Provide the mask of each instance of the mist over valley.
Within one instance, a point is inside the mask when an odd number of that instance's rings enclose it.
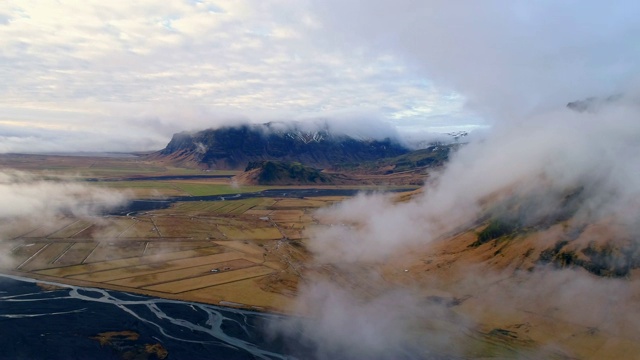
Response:
[[[206,1],[128,4],[62,4],[9,2],[0,6],[0,37],[11,72],[4,72],[0,119],[0,327],[5,333],[0,358],[253,359],[632,359],[640,350],[640,319],[636,311],[640,297],[640,113],[638,27],[639,6],[633,3],[493,1],[463,4],[444,1],[312,1],[220,2]]]

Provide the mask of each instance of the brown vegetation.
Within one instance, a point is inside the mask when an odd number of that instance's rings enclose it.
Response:
[[[546,217],[538,223],[511,222],[511,218],[492,214],[465,228],[446,235],[426,246],[404,247],[384,261],[338,266],[314,263],[308,249],[310,228],[337,225],[317,221],[314,210],[343,201],[344,197],[316,197],[298,199],[272,198],[176,203],[170,208],[132,215],[101,218],[62,216],[47,224],[19,221],[7,227],[3,242],[13,261],[3,264],[5,271],[55,282],[114,289],[168,298],[286,313],[305,311],[291,306],[300,294],[300,286],[319,279],[328,279],[366,300],[398,288],[415,288],[426,306],[440,307],[449,313],[474,320],[464,328],[474,346],[472,354],[508,354],[527,357],[528,351],[558,339],[567,339],[563,347],[545,350],[543,358],[625,358],[639,350],[637,333],[623,331],[625,309],[612,309],[606,313],[592,313],[576,322],[570,312],[588,307],[590,299],[558,299],[554,289],[565,285],[561,282],[550,284],[538,282],[546,272],[558,272],[558,280],[570,275],[597,289],[625,287],[621,296],[639,298],[637,249],[622,240],[629,236],[610,219],[588,224],[558,216],[552,222]],[[105,347],[136,339],[130,332],[100,334],[95,338]],[[162,358],[168,353],[157,344],[143,344],[125,351],[142,352]],[[393,196],[397,203],[421,196],[421,189]],[[609,293],[603,290],[593,301],[605,301]],[[359,224],[339,224],[355,227]]]

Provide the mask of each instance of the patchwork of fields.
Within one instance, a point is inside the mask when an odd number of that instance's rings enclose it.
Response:
[[[307,199],[254,198],[250,199],[221,201],[177,202],[171,208],[128,216],[114,216],[95,218],[61,217],[45,224],[23,223],[12,227],[5,236],[11,238],[4,242],[12,260],[5,270],[45,280],[114,289],[163,297],[266,310],[283,310],[294,292],[297,269],[295,269],[296,243],[304,240],[304,230],[314,222],[310,211],[342,199],[338,197]]]

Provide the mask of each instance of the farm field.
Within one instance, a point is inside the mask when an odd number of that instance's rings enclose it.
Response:
[[[285,199],[260,198],[242,200],[176,203],[171,208],[125,217],[112,216],[93,219],[60,218],[58,228],[49,226],[46,231],[36,226],[22,229],[23,233],[3,242],[12,259],[11,266],[2,270],[52,281],[121,290],[174,299],[193,300],[216,304],[221,302],[257,309],[284,311],[291,297],[272,291],[274,287],[264,282],[292,275],[287,262],[295,248],[294,242],[302,240],[302,231],[314,222],[303,198],[297,210],[291,210],[295,204]],[[279,203],[284,201],[287,209],[283,211]],[[219,291],[218,286],[224,286],[227,290]],[[322,203],[333,203],[334,199]]]
[[[308,255],[300,249],[305,237],[305,230],[314,225],[313,210],[341,201],[345,197],[333,196],[318,198],[249,198],[237,200],[173,202],[169,208],[120,216],[85,216],[61,215],[44,223],[27,219],[15,219],[2,226],[2,250],[11,260],[3,263],[2,271],[50,281],[126,291],[160,297],[263,310],[286,312],[288,303],[293,299],[299,277],[298,268]],[[236,173],[173,168],[132,157],[110,158],[28,155],[1,155],[0,165],[39,176],[68,179],[98,188],[106,188],[124,192],[131,199],[165,198],[174,196],[189,197],[257,192],[270,188],[262,186],[234,186],[229,176]]]
[[[290,277],[291,251],[295,251],[294,243],[303,239],[304,229],[313,224],[310,209],[336,202],[336,197],[328,200],[255,198],[242,200],[195,202],[178,202],[169,208],[126,217],[113,216],[97,218],[60,218],[57,226],[23,228],[22,233],[4,242],[13,260],[12,266],[2,270],[52,281],[114,289],[174,299],[190,300],[215,304],[223,303],[248,308],[284,312],[292,294],[279,294],[269,282]]]

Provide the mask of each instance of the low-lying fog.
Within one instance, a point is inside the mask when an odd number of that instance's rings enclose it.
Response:
[[[636,19],[640,5],[587,2],[515,2],[493,1],[463,5],[446,1],[416,2],[354,1],[342,5],[339,12],[332,11],[338,3],[330,1],[318,5],[318,12],[333,31],[343,34],[345,45],[364,44],[374,54],[391,50],[404,54],[407,61],[422,68],[427,76],[467,96],[469,107],[494,123],[489,134],[461,148],[442,172],[429,179],[423,194],[406,203],[395,204],[385,195],[360,196],[329,209],[321,210],[319,216],[333,220],[336,225],[313,233],[310,245],[317,263],[348,269],[368,269],[409,247],[425,249],[441,235],[477,221],[488,205],[510,196],[533,196],[537,199],[529,214],[544,214],[557,208],[566,194],[580,188],[585,199],[573,218],[587,224],[614,217],[635,240],[640,233],[637,225],[640,194],[640,102],[638,82],[640,51],[633,45],[640,32]],[[420,289],[409,286],[391,287],[385,292],[368,297],[325,279],[310,279],[302,288],[298,305],[317,318],[317,322],[293,322],[282,325],[284,333],[300,333],[305,342],[318,348],[318,358],[388,358],[428,356],[430,348],[462,356],[471,344],[465,333],[478,320],[447,311],[441,306],[427,306],[416,294]],[[505,274],[471,266],[460,283],[447,285],[453,294],[472,294],[489,310],[508,313],[515,308],[555,309],[564,321],[581,324],[597,318],[612,337],[640,331],[640,319],[632,313],[637,302],[629,288],[632,280],[599,279],[583,271],[538,269],[531,273]],[[567,108],[567,103],[594,97],[578,109]],[[449,327],[437,326],[429,331],[430,323],[444,317]],[[563,346],[563,338],[542,345],[547,349]],[[434,278],[431,283],[437,288],[443,280]],[[478,290],[495,283],[488,292]],[[378,276],[372,269],[369,276]]]
[[[103,210],[116,207],[125,203],[127,199],[126,193],[84,184],[67,178],[50,175],[46,176],[19,171],[5,169],[0,172],[0,197],[3,201],[0,207],[0,221],[2,225],[0,229],[0,247],[4,248],[0,252],[0,266],[9,268],[12,260],[8,255],[6,239],[9,234],[24,229],[33,228],[34,223],[44,228],[48,224],[54,224],[62,216],[90,217],[100,214]]]

